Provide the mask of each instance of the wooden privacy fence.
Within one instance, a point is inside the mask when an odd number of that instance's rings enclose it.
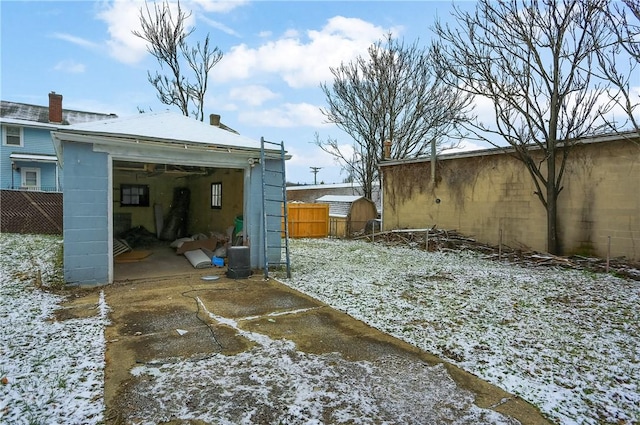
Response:
[[[323,238],[328,236],[329,232],[329,204],[290,203],[287,205],[288,209],[289,235],[292,238]]]

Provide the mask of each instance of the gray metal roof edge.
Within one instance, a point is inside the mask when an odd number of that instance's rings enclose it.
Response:
[[[107,113],[91,111],[80,110],[78,109],[62,108],[63,115],[66,113],[82,114],[89,115],[104,116],[106,120],[109,117],[115,117],[118,115],[114,113]],[[6,100],[0,100],[0,104],[5,104],[5,106],[12,104],[15,105],[20,105],[28,108],[33,109],[48,111],[49,107],[48,105],[37,105],[29,103],[17,102]]]
[[[514,152],[516,150],[511,146],[496,147],[485,149],[441,154],[436,156],[438,161],[445,160],[476,157],[483,156],[496,155]],[[575,140],[575,144],[589,144],[609,142],[633,138],[640,138],[640,132],[633,130],[629,131],[590,136]],[[422,163],[431,161],[431,156],[427,157],[413,158],[407,159],[385,160],[378,163],[378,167],[392,166],[397,165],[417,163]],[[530,149],[535,150],[540,148],[533,144]]]
[[[16,126],[29,127],[40,128],[57,129],[63,127],[68,127],[68,125],[56,123],[45,123],[37,121],[33,121],[21,119],[0,117],[0,124],[11,124]]]

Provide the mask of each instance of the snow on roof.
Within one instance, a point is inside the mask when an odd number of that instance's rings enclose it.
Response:
[[[364,196],[356,195],[324,195],[316,200],[316,202],[329,202],[348,203],[352,203]]]
[[[364,196],[352,195],[325,195],[315,200],[319,203],[329,203],[329,215],[335,217],[348,217],[352,204]]]
[[[60,130],[61,133],[70,132],[98,136],[103,135],[117,137],[157,140],[179,143],[210,144],[214,145],[255,149],[260,149],[260,141],[245,137],[184,115],[173,112],[168,111],[155,113],[143,113],[132,116],[73,125]]]
[[[16,123],[27,124],[32,123],[49,124],[49,107],[8,101],[0,101],[0,116],[3,121]],[[71,125],[86,122],[109,119],[117,115],[111,114],[73,110],[69,109],[62,109],[63,122],[56,125]]]

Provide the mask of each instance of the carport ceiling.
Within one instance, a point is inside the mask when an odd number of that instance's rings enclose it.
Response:
[[[114,161],[113,167],[114,171],[144,173],[150,176],[165,174],[180,175],[209,175],[214,173],[216,169],[207,167],[168,164],[148,163],[125,161]]]

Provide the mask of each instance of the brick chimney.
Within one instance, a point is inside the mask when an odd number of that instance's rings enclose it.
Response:
[[[383,159],[386,160],[390,160],[391,158],[391,150],[392,144],[391,140],[388,140],[388,139],[383,142]]]
[[[52,91],[49,95],[49,122],[54,123],[62,123],[62,102],[63,96]]]
[[[213,126],[220,127],[221,120],[221,116],[217,114],[210,114],[210,125]]]

